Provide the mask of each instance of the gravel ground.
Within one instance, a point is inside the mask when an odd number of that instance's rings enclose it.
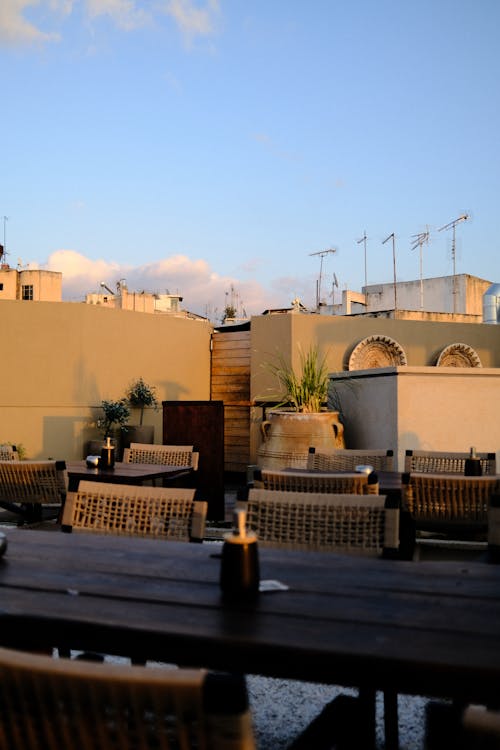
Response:
[[[340,694],[355,695],[356,691],[329,685],[314,684],[248,675],[247,680],[258,750],[285,750],[301,732],[320,712],[324,705]],[[425,718],[424,711],[428,699],[404,695],[398,697],[399,741],[400,750],[422,750],[424,746]],[[377,750],[384,750],[383,716],[383,698],[380,692],[377,696]]]

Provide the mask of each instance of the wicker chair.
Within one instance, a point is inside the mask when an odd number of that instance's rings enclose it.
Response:
[[[77,661],[0,649],[0,750],[58,750],[71,747],[92,748],[104,750],[151,750],[160,748],[225,748],[229,738],[233,750],[256,750],[244,677],[192,669],[153,669],[144,667]]]
[[[311,471],[327,471],[331,470],[340,471],[354,471],[357,465],[371,465],[375,471],[393,471],[394,467],[394,454],[393,450],[363,449],[339,449],[328,453],[316,452],[315,447],[310,447],[307,463],[307,469]]]
[[[465,462],[469,457],[469,453],[463,452],[456,453],[433,451],[411,450],[406,450],[404,471],[407,473],[414,472],[443,473],[448,473],[464,474],[465,468]],[[476,457],[480,460],[483,475],[496,475],[496,453],[476,453]]]
[[[395,503],[380,495],[329,494],[325,493],[283,492],[254,488],[249,491],[248,501],[239,501],[236,506],[247,510],[247,527],[256,532],[260,545],[290,549],[345,552],[376,556],[396,556],[399,546],[399,509]]]
[[[387,497],[346,494],[318,494],[299,492],[281,492],[254,488],[249,490],[247,501],[238,501],[237,506],[246,510],[248,528],[256,532],[259,545],[279,548],[343,553],[395,558],[399,557],[400,536],[398,503]],[[384,694],[384,717],[386,738],[398,738],[398,724],[397,692],[386,690]],[[376,693],[370,689],[360,690],[359,702],[372,704],[374,714]],[[327,707],[327,711],[340,701],[356,702],[358,700],[345,696],[339,696]],[[327,747],[324,735],[320,747]],[[351,725],[349,732],[351,740],[353,729]],[[348,712],[342,708],[341,713],[345,716]],[[317,747],[312,741],[308,747]]]
[[[129,448],[124,448],[123,458],[123,462],[128,463],[157,464],[179,466],[184,466],[195,471],[198,469],[199,453],[194,451],[192,445],[159,445],[135,443],[131,443]]]
[[[414,520],[418,530],[442,530],[456,534],[461,530],[486,531],[488,523],[488,512],[491,496],[500,492],[500,478],[496,476],[465,477],[461,475],[430,473],[411,473],[405,477],[407,482],[404,486],[404,501]]]
[[[2,444],[0,447],[0,461],[8,461],[19,460],[19,454],[16,447],[8,444]]]
[[[28,461],[8,460],[0,462],[0,506],[20,516],[20,523],[42,521],[42,505],[50,505],[58,507],[53,517],[59,516],[66,496],[68,485],[68,479],[65,461]]]
[[[182,488],[162,488],[124,485],[87,481],[80,481],[78,492],[68,492],[62,519],[62,530],[67,532],[71,530],[146,537],[180,541],[203,541],[207,511],[207,502],[194,500],[195,490]]]
[[[253,487],[263,489],[296,492],[367,494],[378,494],[379,489],[378,478],[374,472],[370,475],[359,473],[323,473],[315,471],[285,470],[269,470],[261,469],[254,472]]]

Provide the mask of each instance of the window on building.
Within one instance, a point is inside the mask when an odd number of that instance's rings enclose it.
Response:
[[[3,283],[0,283],[0,291],[3,291]]]
[[[22,300],[33,300],[33,285],[22,285]]]

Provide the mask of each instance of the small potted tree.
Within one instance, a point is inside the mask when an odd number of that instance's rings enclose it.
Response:
[[[143,425],[145,408],[153,408],[156,412],[158,409],[158,403],[155,391],[155,387],[147,384],[141,376],[129,385],[126,394],[126,400],[131,409],[139,409],[140,416],[138,425],[130,425],[127,429],[127,434],[124,441],[124,447],[128,447],[133,442],[153,444],[154,440],[154,425]]]
[[[126,398],[118,400],[102,400],[101,405],[103,416],[99,417],[96,424],[102,435],[102,440],[92,440],[88,443],[87,450],[89,455],[100,455],[101,449],[105,443],[107,438],[111,438],[117,448],[120,448],[122,434],[127,429],[126,425],[130,417],[130,411]]]
[[[117,432],[127,430],[126,426],[130,416],[130,410],[125,398],[116,401],[106,400],[102,400],[102,408],[104,413],[104,417],[98,420],[98,425],[102,430],[104,439],[109,437],[116,438]]]

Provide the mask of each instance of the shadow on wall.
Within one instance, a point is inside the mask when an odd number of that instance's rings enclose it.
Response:
[[[91,415],[78,417],[72,416],[48,416],[43,418],[43,433],[42,448],[39,454],[28,456],[34,460],[44,460],[49,458],[57,460],[78,460],[83,457],[85,443],[99,436],[97,429],[93,425],[93,420]]]

